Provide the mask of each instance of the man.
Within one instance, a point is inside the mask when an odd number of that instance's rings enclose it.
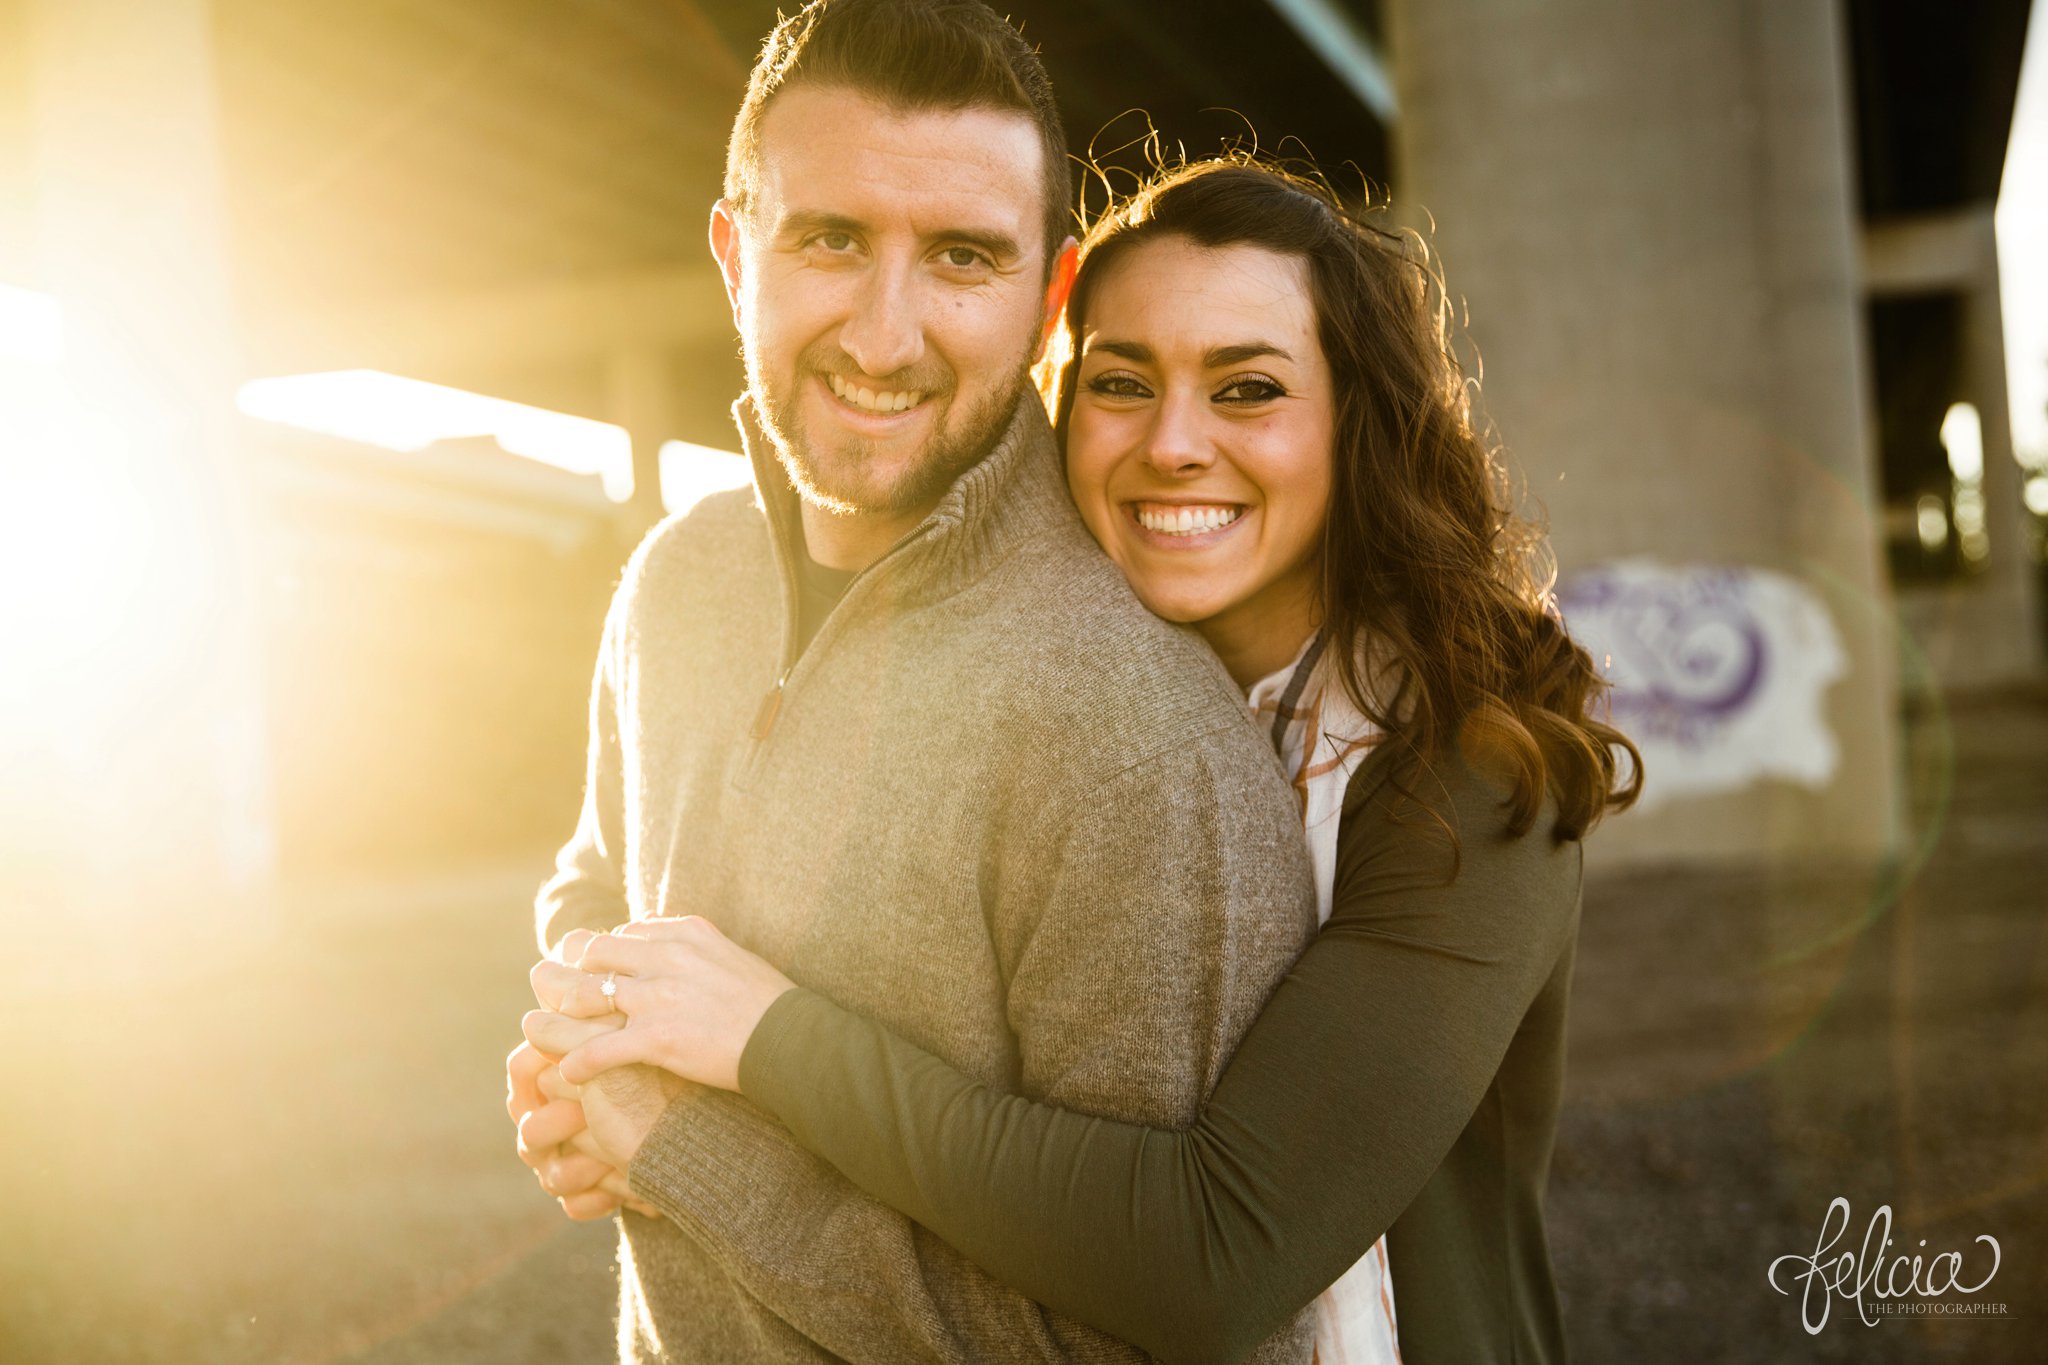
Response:
[[[865,1011],[990,1083],[1134,1122],[1185,1123],[1314,921],[1310,877],[1291,795],[1228,677],[1193,636],[1144,612],[1088,536],[1066,494],[1049,427],[1026,376],[1073,279],[1064,137],[1036,56],[1001,18],[972,0],[820,0],[777,28],[752,76],[710,231],[746,356],[749,391],[735,408],[759,491],[712,499],[653,531],[628,566],[609,614],[593,692],[590,767],[580,824],[538,900],[543,946],[640,916],[701,914],[806,985]],[[1000,1287],[941,1242],[853,1188],[742,1099],[623,1068],[571,1096],[531,1044],[509,1062],[523,1154],[574,1213],[606,1212],[623,1195],[621,1350],[626,1359],[1138,1359],[1138,1352]],[[1260,1358],[1306,1359],[1305,1319]]]

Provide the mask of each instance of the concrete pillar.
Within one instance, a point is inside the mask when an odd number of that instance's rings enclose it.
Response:
[[[675,431],[673,382],[667,353],[658,347],[645,345],[616,349],[606,357],[604,373],[607,393],[608,420],[628,431],[632,442],[632,496],[627,512],[629,542],[634,543],[663,516],[659,474],[659,448]]]
[[[1468,301],[1471,339],[1484,358],[1484,405],[1549,520],[1563,573],[1635,558],[1781,574],[1824,608],[1847,665],[1826,690],[1822,714],[1834,754],[1824,778],[1797,782],[1769,776],[1684,797],[1620,819],[1594,842],[1592,857],[1610,862],[1793,854],[1865,860],[1896,841],[1894,629],[1875,518],[1841,14],[1831,0],[1711,0],[1691,5],[1644,5],[1615,0],[1390,0],[1386,10],[1401,111],[1394,156],[1397,201],[1430,214],[1452,293]]]
[[[29,77],[26,0],[0,0],[0,280],[21,283],[27,272],[33,235],[31,183],[28,178],[29,112],[28,99]]]
[[[1905,586],[1899,593],[1900,614],[1936,678],[1944,687],[1965,688],[1994,685],[2037,674],[2043,662],[2037,577],[2031,554],[2021,475],[2014,454],[2007,386],[1998,250],[1992,204],[1981,204],[1953,212],[1892,219],[1870,225],[1863,237],[1865,290],[1872,295],[1942,292],[1961,295],[1963,307],[1962,391],[1953,396],[1976,407],[1983,427],[1983,483],[1988,553],[1979,570],[1949,583]]]
[[[35,275],[28,283],[58,298],[66,327],[61,374],[50,382],[65,410],[15,472],[55,491],[39,512],[57,531],[41,592],[50,596],[53,638],[28,644],[14,681],[47,693],[46,779],[69,787],[44,795],[79,859],[65,905],[47,909],[153,950],[160,935],[200,945],[262,913],[273,862],[253,577],[232,402],[239,371],[234,341],[210,9],[205,0],[30,0],[26,20]]]
[[[1965,307],[1967,399],[1978,409],[1983,427],[1983,486],[1990,543],[1983,584],[1994,621],[1987,634],[1998,636],[2007,671],[1984,678],[1988,682],[2038,675],[2044,664],[2038,577],[2030,549],[2029,516],[2025,509],[2023,481],[2013,442],[1997,244],[1992,214],[1987,208],[1981,220],[1983,270],[1969,289]]]

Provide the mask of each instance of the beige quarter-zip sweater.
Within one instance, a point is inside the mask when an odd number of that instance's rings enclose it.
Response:
[[[578,828],[537,900],[542,940],[632,917],[700,913],[803,984],[883,1023],[981,1082],[1077,1110],[1154,1126],[1190,1123],[1241,1035],[1315,928],[1314,887],[1293,796],[1230,678],[1195,635],[1150,616],[1088,535],[1068,497],[1043,409],[1027,396],[994,450],[955,484],[923,523],[853,583],[801,655],[795,657],[793,553],[802,550],[797,502],[745,399],[736,408],[760,493],[718,496],[655,528],[631,560],[611,607],[594,687],[588,783]],[[632,1187],[666,1217],[623,1216],[621,1354],[627,1360],[1143,1360],[1143,1352],[1006,1289],[934,1235],[859,1191],[744,1098],[694,1089],[670,1105],[632,1164]],[[1305,1362],[1309,1323],[1297,1315],[1253,1356]]]

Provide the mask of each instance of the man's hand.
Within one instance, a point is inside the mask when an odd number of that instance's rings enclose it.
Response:
[[[548,1194],[557,1199],[568,1216],[583,1222],[608,1217],[629,1199],[627,1184],[619,1171],[588,1149],[595,1146],[584,1131],[586,1124],[573,1088],[561,1080],[555,1060],[524,1043],[507,1058],[508,1113],[516,1124],[518,1153]]]
[[[655,1217],[658,1211],[632,1198],[623,1168],[605,1160],[588,1130],[578,1091],[561,1080],[557,1057],[523,1043],[507,1058],[508,1112],[518,1131],[517,1150],[547,1194],[555,1198],[568,1216],[581,1222],[609,1217],[622,1206]],[[593,934],[580,928],[567,934],[555,952],[579,952]],[[535,973],[560,964],[549,958],[535,968]]]
[[[636,1065],[614,1068],[578,1088],[560,1080],[558,1071],[552,1082],[565,1099],[544,1106],[520,1128],[523,1155],[530,1125],[536,1141],[566,1142],[575,1152],[598,1159],[617,1172],[625,1172],[648,1134],[670,1102],[690,1084],[654,1067]],[[533,1010],[522,1020],[528,1047],[551,1061],[596,1036],[619,1028],[618,1016],[597,1020],[577,1019],[545,1010]],[[541,1119],[558,1104],[566,1110]]]

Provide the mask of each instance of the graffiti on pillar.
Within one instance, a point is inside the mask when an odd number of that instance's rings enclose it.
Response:
[[[1825,716],[1826,688],[1846,672],[1846,652],[1824,602],[1800,580],[1772,571],[1740,566],[1674,566],[1633,558],[1575,572],[1559,585],[1559,604],[1573,637],[1586,647],[1611,684],[1614,721],[1641,747],[1649,777],[1642,802],[1646,808],[1687,796],[1734,791],[1770,777],[1820,787],[1833,778],[1840,752]]]

